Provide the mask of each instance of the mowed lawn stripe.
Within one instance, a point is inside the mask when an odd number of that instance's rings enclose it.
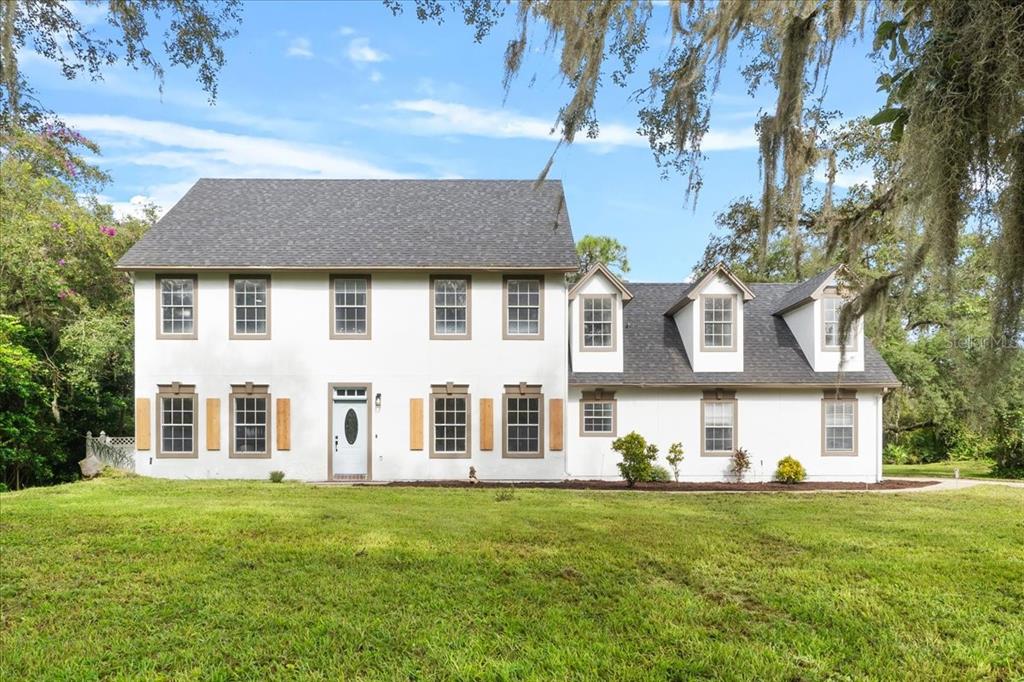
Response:
[[[990,485],[951,493],[782,495],[685,495],[518,490],[511,500],[499,500],[494,490],[327,488],[257,482],[171,482],[136,478],[103,480],[2,495],[0,521],[3,679],[62,678],[339,678],[560,679],[682,677],[789,679],[859,678],[1012,679],[1024,676],[1024,492]]]

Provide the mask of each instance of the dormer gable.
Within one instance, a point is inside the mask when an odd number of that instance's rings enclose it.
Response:
[[[623,372],[623,306],[634,297],[625,284],[604,265],[597,262],[569,290],[569,328],[570,350],[574,372]]]
[[[815,372],[864,371],[864,357],[863,320],[855,320],[847,338],[845,349],[840,344],[840,317],[843,306],[854,298],[853,288],[857,280],[845,265],[837,265],[795,286],[782,298],[773,314],[783,318],[800,345],[806,358]]]
[[[694,372],[742,372],[744,363],[744,304],[755,297],[753,291],[727,268],[723,263],[719,263],[693,283],[678,300],[665,314],[674,319]]]

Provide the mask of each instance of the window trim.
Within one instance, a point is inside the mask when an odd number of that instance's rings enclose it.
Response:
[[[593,391],[584,391],[580,400],[579,429],[579,433],[580,437],[597,438],[613,438],[617,437],[617,403],[614,392],[606,392],[601,389],[597,389]],[[611,405],[611,417],[612,427],[610,432],[585,431],[585,404],[606,403]]]
[[[270,459],[272,455],[273,444],[272,437],[272,401],[268,385],[248,382],[244,384],[232,384],[229,396],[229,458],[238,459]],[[266,401],[266,450],[258,453],[248,452],[239,453],[236,449],[236,410],[235,399],[254,396],[265,397]]]
[[[158,385],[156,397],[157,407],[157,432],[155,456],[159,459],[198,459],[198,445],[199,401],[194,385],[181,384],[180,381],[165,385]],[[163,399],[189,397],[193,400],[192,447],[191,452],[164,452],[163,447]]]
[[[429,339],[434,340],[470,340],[472,336],[472,275],[466,274],[452,273],[450,274],[431,274],[429,280]],[[466,280],[466,334],[436,334],[436,297],[435,288],[437,280],[460,280]]]
[[[512,275],[507,274],[503,276],[502,285],[502,339],[507,340],[543,340],[545,333],[544,328],[545,308],[544,304],[545,292],[545,275],[516,274]],[[513,280],[538,281],[538,334],[511,334],[508,329],[509,317],[508,284]]]
[[[329,338],[337,340],[370,340],[372,336],[372,274],[354,273],[350,274],[342,273],[336,273],[329,276]],[[338,333],[336,325],[336,281],[348,279],[364,279],[366,283],[366,331],[361,334],[354,334]]]
[[[700,322],[699,326],[700,344],[700,348],[701,352],[734,352],[737,350],[738,330],[738,308],[735,294],[700,294]],[[707,346],[705,336],[706,331],[705,327],[707,323],[705,309],[707,299],[726,299],[730,301],[732,319],[731,324],[731,341],[729,346]]]
[[[735,392],[717,389],[710,391],[704,391],[701,401],[700,410],[700,423],[699,427],[700,439],[700,457],[731,457],[738,447],[739,424],[738,419],[738,403]],[[732,440],[732,449],[728,451],[706,451],[706,431],[705,408],[707,403],[723,403],[732,405],[732,427],[733,431]]]
[[[271,332],[272,278],[270,273],[249,273],[245,274],[230,274],[228,280],[229,326],[229,339],[236,340],[271,340]],[[236,327],[236,302],[235,281],[244,279],[262,279],[266,281],[266,332],[253,334],[239,333]]]
[[[170,340],[196,340],[198,336],[198,273],[157,273],[154,278],[155,286],[156,320],[156,338]],[[193,284],[192,320],[193,324],[192,332],[188,334],[164,333],[163,328],[162,282],[166,279],[191,279]]]
[[[506,459],[543,459],[545,455],[545,403],[542,385],[522,383],[506,385],[502,397],[502,457]],[[521,397],[537,398],[538,402],[538,450],[534,452],[509,452],[508,445],[508,399]]]
[[[618,348],[618,329],[617,298],[615,294],[581,294],[577,297],[579,308],[579,351],[584,352],[616,352]],[[588,347],[585,343],[585,302],[590,299],[609,299],[611,303],[611,345],[606,347]]]
[[[859,401],[854,390],[844,389],[827,389],[823,391],[821,414],[821,453],[823,457],[857,457],[859,449]],[[827,450],[827,407],[829,403],[848,403],[853,403],[853,449],[849,451],[845,450]]]
[[[848,302],[847,299],[839,294],[837,287],[830,287],[825,289],[821,297],[821,309],[820,314],[821,318],[820,327],[820,335],[821,343],[820,350],[823,352],[841,352],[841,345],[826,345],[826,328],[825,305],[825,300],[841,300],[845,306]],[[851,326],[847,345],[846,352],[859,352],[859,340],[860,336],[859,329],[860,320],[855,320]]]
[[[470,459],[472,455],[472,398],[469,392],[469,384],[456,384],[452,382],[431,385],[429,412],[429,436],[430,442],[429,459]],[[466,403],[466,438],[466,449],[461,452],[436,452],[435,416],[436,408],[434,399],[452,397],[454,396],[464,398]]]

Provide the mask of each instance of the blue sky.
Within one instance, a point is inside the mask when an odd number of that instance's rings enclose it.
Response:
[[[149,200],[168,209],[198,177],[340,177],[535,178],[557,141],[547,135],[555,114],[569,91],[556,72],[557,53],[543,53],[544,34],[538,30],[532,37],[535,47],[506,97],[501,85],[504,46],[513,29],[508,19],[480,45],[456,14],[441,26],[419,23],[411,10],[396,18],[377,1],[338,3],[259,2],[246,5],[239,35],[227,43],[217,103],[212,107],[189,71],[169,68],[162,97],[151,74],[119,66],[107,71],[104,81],[65,81],[58,70],[26,49],[20,62],[42,101],[103,147],[97,162],[113,176],[102,195],[124,213]],[[560,150],[550,176],[564,181],[574,234],[612,234],[628,246],[633,281],[679,281],[689,275],[714,227],[714,215],[742,195],[758,195],[760,180],[753,126],[759,111],[773,106],[770,88],[751,98],[733,63],[725,72],[714,105],[710,133],[705,142],[704,185],[695,208],[684,197],[685,179],[674,174],[663,180],[644,139],[635,134],[637,105],[627,99],[653,62],[669,50],[667,10],[656,7],[650,53],[642,63],[632,88],[621,89],[608,82],[598,100],[601,136]],[[883,100],[875,91],[876,72],[866,57],[869,40],[841,48],[831,68],[826,105],[850,117],[874,113]],[[80,6],[75,11],[97,31],[103,31],[102,13]],[[839,179],[841,184],[859,179],[855,174]]]

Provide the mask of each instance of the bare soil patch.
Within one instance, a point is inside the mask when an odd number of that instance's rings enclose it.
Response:
[[[787,484],[775,482],[757,483],[713,482],[694,482],[638,483],[630,489],[624,481],[602,480],[573,480],[534,482],[509,482],[481,481],[475,484],[465,480],[434,480],[430,481],[397,481],[383,484],[390,487],[459,488],[503,488],[514,487],[522,489],[612,490],[628,490],[661,492],[730,491],[750,492],[769,491],[788,492],[812,490],[835,490],[844,491],[885,490],[919,488],[935,485],[937,481],[884,480],[880,483],[820,482],[806,482],[795,484]]]

